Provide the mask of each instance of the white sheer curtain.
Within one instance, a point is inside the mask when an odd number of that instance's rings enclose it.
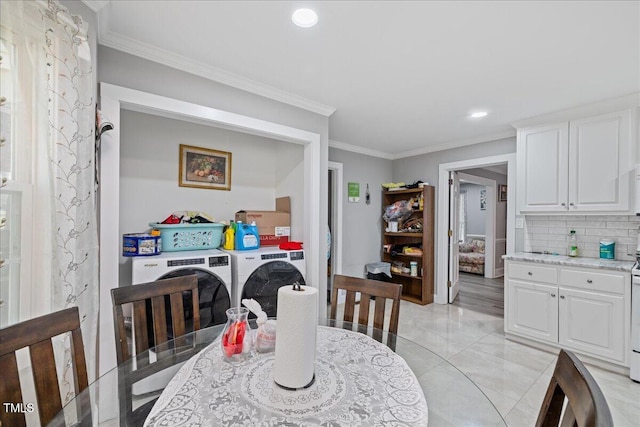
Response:
[[[17,156],[19,167],[29,171],[21,177],[32,193],[33,239],[22,243],[31,246],[31,258],[21,261],[30,263],[31,283],[21,283],[37,301],[32,304],[31,317],[73,306],[79,306],[89,377],[90,381],[95,378],[98,305],[98,247],[94,182],[95,106],[91,58],[86,36],[86,29],[79,17],[72,15],[55,1],[2,1],[2,37],[15,48],[15,68],[19,78],[15,102],[17,119],[17,150],[30,151],[30,156]],[[73,390],[69,367],[70,356],[68,342],[58,342],[57,350],[64,359],[62,366],[63,394]]]

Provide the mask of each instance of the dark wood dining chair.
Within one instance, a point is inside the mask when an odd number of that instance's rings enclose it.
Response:
[[[136,363],[128,363],[119,378],[119,389],[123,395],[120,401],[121,425],[142,425],[161,391],[153,389],[146,391],[135,397],[152,399],[133,410],[134,392],[134,385],[145,379],[160,372],[171,373],[168,369],[187,359],[197,352],[195,347],[187,348],[182,351],[171,351],[164,355],[157,353],[152,361],[147,350],[153,347],[200,329],[200,322],[198,280],[196,275],[189,275],[141,284],[111,289],[113,307],[117,360],[119,365],[133,358]],[[133,326],[130,339],[125,321],[123,305],[132,304],[132,318]],[[193,325],[189,331],[186,327],[186,312],[191,314]],[[185,308],[185,292],[190,303]]]
[[[354,322],[355,302],[356,293],[360,293],[359,311],[357,321],[361,332],[367,333],[369,325],[370,305],[371,300],[375,298],[374,314],[372,325],[374,330],[371,336],[382,343],[382,336],[381,332],[384,328],[386,302],[389,298],[392,302],[389,323],[387,345],[395,351],[395,338],[397,334],[399,317],[400,301],[402,292],[402,285],[400,284],[340,275],[334,275],[332,287],[330,319],[337,320],[338,295],[340,290],[346,290],[346,297],[343,316],[342,320],[346,322]]]
[[[564,426],[583,427],[606,427],[613,426],[612,416],[604,395],[595,380],[583,364],[571,351],[561,350],[536,423],[536,427]],[[563,413],[565,398],[567,403]]]
[[[0,329],[0,400],[4,405],[0,410],[0,426],[26,426],[26,419],[22,410],[30,411],[30,405],[34,402],[24,402],[22,394],[16,355],[16,351],[28,347],[31,363],[38,412],[41,425],[47,425],[62,408],[62,401],[52,342],[52,338],[70,332],[71,344],[71,358],[74,382],[73,387],[76,396],[88,387],[88,381],[83,341],[80,326],[79,311],[77,307],[73,307],[42,316]],[[75,399],[81,414],[90,411],[88,402],[84,399]],[[6,404],[14,404],[17,410],[8,410]]]

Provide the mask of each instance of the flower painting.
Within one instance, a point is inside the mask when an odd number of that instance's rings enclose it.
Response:
[[[227,152],[180,144],[180,161],[179,186],[184,187],[190,187],[210,189],[225,190],[229,191],[231,188],[231,153]]]

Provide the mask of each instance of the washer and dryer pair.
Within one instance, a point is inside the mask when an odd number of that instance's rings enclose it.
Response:
[[[287,251],[274,247],[262,247],[256,250],[242,251],[203,250],[199,251],[167,252],[151,257],[133,258],[132,285],[163,279],[195,274],[198,276],[201,328],[226,322],[226,310],[232,306],[239,306],[243,298],[252,298],[259,302],[268,316],[276,316],[277,300],[277,291],[281,286],[298,282],[305,285],[306,269],[305,255],[303,250]]]

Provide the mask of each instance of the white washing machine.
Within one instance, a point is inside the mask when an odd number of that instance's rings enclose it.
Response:
[[[200,319],[202,328],[226,322],[226,311],[231,305],[233,292],[232,285],[232,275],[230,255],[217,249],[177,252],[164,252],[159,255],[150,257],[135,257],[132,262],[132,285],[163,279],[195,274],[198,276],[198,286],[200,306]],[[185,308],[191,306],[190,302],[185,301]],[[189,330],[189,321],[187,320],[187,330]]]
[[[271,317],[275,317],[277,313],[277,294],[280,287],[297,282],[304,285],[306,276],[306,263],[304,250],[282,250],[277,247],[262,247],[256,250],[240,251],[225,251],[232,256],[233,300],[236,306],[240,306],[242,298],[252,298],[261,304],[263,310]]]

